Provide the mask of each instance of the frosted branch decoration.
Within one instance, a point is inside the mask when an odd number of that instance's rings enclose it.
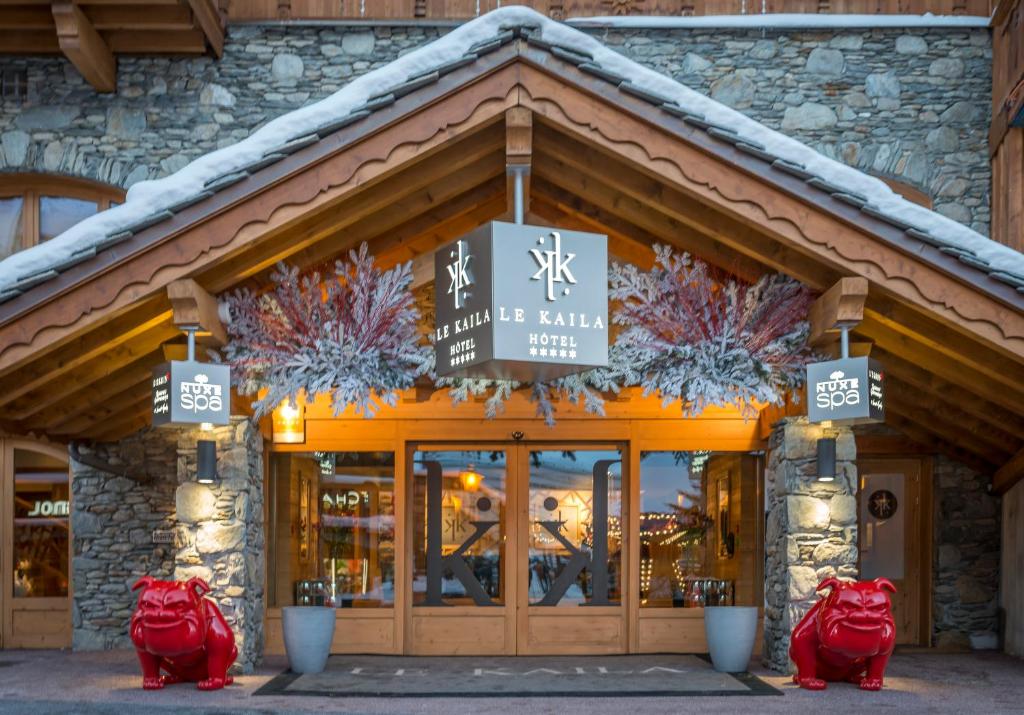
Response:
[[[610,299],[618,303],[611,322],[622,327],[612,347],[613,363],[620,370],[623,384],[642,386],[645,395],[658,394],[666,405],[678,399],[685,415],[697,415],[710,405],[739,407],[746,417],[756,416],[758,404],[781,404],[788,392],[803,385],[805,365],[815,357],[807,342],[809,326],[805,318],[814,298],[800,283],[780,274],[768,274],[751,284],[737,281],[684,254],[675,255],[666,246],[655,246],[656,265],[646,273],[631,265],[614,265],[610,273]]]
[[[417,377],[429,370],[432,350],[421,342],[417,329],[419,316],[410,287],[412,280],[411,262],[381,272],[363,242],[358,251],[349,251],[349,261],[336,261],[333,276],[322,277],[319,271],[300,273],[298,269],[280,264],[272,276],[275,288],[263,294],[245,288],[226,296],[231,315],[228,331],[230,339],[223,354],[231,366],[233,380],[242,394],[255,394],[262,389],[268,392],[254,404],[256,418],[268,413],[285,400],[293,401],[300,395],[332,394],[332,408],[337,416],[349,406],[371,417],[382,402],[393,406],[397,401],[396,391],[412,388]]]

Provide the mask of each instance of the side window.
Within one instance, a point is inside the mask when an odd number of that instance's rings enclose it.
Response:
[[[125,192],[119,188],[78,179],[43,175],[19,174],[15,175],[0,175],[0,260],[18,251],[52,239],[89,216],[123,202]]]

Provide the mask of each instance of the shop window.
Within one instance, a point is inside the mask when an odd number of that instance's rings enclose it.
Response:
[[[69,577],[69,484],[67,464],[52,457],[28,450],[14,449],[13,560],[13,597],[21,598],[67,597]]]
[[[640,454],[640,549],[640,599],[643,608],[702,607],[708,605],[759,605],[760,597],[757,540],[758,519],[757,494],[759,458],[751,454],[701,451],[651,451]]]
[[[328,605],[340,608],[367,608],[392,607],[394,603],[395,533],[395,465],[393,452],[307,452],[272,454],[270,491],[271,513],[269,567],[270,605],[278,607],[296,604]]]
[[[0,259],[20,250],[54,238],[85,218],[124,201],[124,193],[121,189],[82,180],[42,175],[5,175],[0,178]]]

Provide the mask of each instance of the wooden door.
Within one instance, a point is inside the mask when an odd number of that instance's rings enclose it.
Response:
[[[896,629],[896,644],[924,644],[922,602],[923,543],[927,540],[922,528],[922,472],[920,459],[876,458],[858,460],[860,485],[859,506],[860,573],[863,580],[887,577],[898,590],[891,598]]]
[[[627,652],[627,614],[624,589],[626,569],[624,484],[628,459],[622,446],[567,444],[563,445],[525,445],[520,448],[518,483],[518,552],[516,556],[520,570],[517,618],[517,653],[525,655],[550,654],[610,654]]]
[[[408,560],[412,598],[407,610],[406,653],[424,655],[602,654],[627,652],[627,613],[624,592],[627,551],[623,537],[625,452],[619,445],[540,445],[500,444],[420,444],[409,450]]]
[[[36,444],[21,440],[0,441],[0,507],[3,511],[0,560],[0,642],[4,648],[61,648],[71,644],[70,522],[70,483],[66,452],[55,446]]]

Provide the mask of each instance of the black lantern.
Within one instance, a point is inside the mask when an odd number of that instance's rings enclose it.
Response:
[[[826,437],[817,440],[817,480],[823,482],[833,482],[836,476],[836,437]]]
[[[216,457],[216,441],[212,440],[197,440],[197,482],[205,484],[212,484],[217,480]]]

